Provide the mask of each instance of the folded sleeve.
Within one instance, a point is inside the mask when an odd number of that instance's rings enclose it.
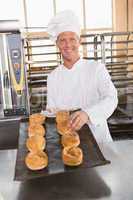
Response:
[[[99,94],[99,100],[96,104],[91,106],[91,107],[83,109],[88,115],[91,123],[97,126],[104,122],[109,118],[116,108],[118,103],[117,91],[113,84],[111,80],[111,78],[104,64],[99,64],[98,68],[97,66],[96,77],[96,84],[97,90]]]

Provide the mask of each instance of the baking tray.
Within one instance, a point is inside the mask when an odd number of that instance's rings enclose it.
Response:
[[[19,140],[19,146],[18,148],[16,161],[15,172],[14,180],[23,181],[40,177],[54,175],[54,174],[67,173],[74,171],[81,170],[87,168],[91,168],[96,166],[103,165],[110,163],[110,161],[106,160],[99,148],[99,147],[95,139],[88,126],[87,125],[83,126],[81,130],[79,131],[80,141],[80,145],[78,145],[82,148],[83,152],[83,162],[81,165],[74,167],[65,166],[62,161],[61,154],[62,150],[62,146],[60,142],[60,136],[57,131],[56,126],[55,119],[47,119],[45,124],[46,132],[46,147],[45,151],[48,155],[49,161],[47,168],[41,170],[33,171],[29,170],[26,166],[24,161],[26,155],[28,151],[25,144],[26,139],[28,136],[27,131],[28,123],[21,123],[20,129]]]
[[[0,119],[0,150],[14,149],[18,148],[18,138],[19,134],[20,118],[18,117],[14,118],[6,118]]]

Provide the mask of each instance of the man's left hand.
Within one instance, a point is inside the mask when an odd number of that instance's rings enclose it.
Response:
[[[82,111],[76,111],[78,112],[73,112],[75,113],[71,114],[70,118],[69,127],[73,130],[77,131],[78,130],[85,124],[88,122],[89,118],[86,112]]]

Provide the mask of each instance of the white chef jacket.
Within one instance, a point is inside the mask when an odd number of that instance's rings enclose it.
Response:
[[[98,143],[112,141],[111,135],[110,135],[107,123],[108,118],[113,112],[117,106],[118,100],[117,95],[117,91],[112,83],[111,78],[104,64],[99,63],[94,61],[89,61],[81,58],[75,63],[71,69],[69,69],[62,65],[60,65],[54,70],[49,74],[47,81],[47,108],[58,109],[65,109],[70,110],[80,108],[88,114],[90,121],[88,124],[90,128]]]

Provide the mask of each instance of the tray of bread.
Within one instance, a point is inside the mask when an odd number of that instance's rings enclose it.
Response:
[[[70,116],[70,112],[66,111],[58,111],[55,117],[50,118],[41,113],[32,114],[29,118],[28,122],[24,122],[20,124],[19,143],[16,160],[15,173],[14,180],[23,181],[40,177],[54,175],[52,174],[68,173],[74,171],[80,170],[110,163],[110,161],[106,160],[99,148],[99,147],[95,139],[88,126],[84,125],[79,131],[73,131],[68,128],[68,121]]]

